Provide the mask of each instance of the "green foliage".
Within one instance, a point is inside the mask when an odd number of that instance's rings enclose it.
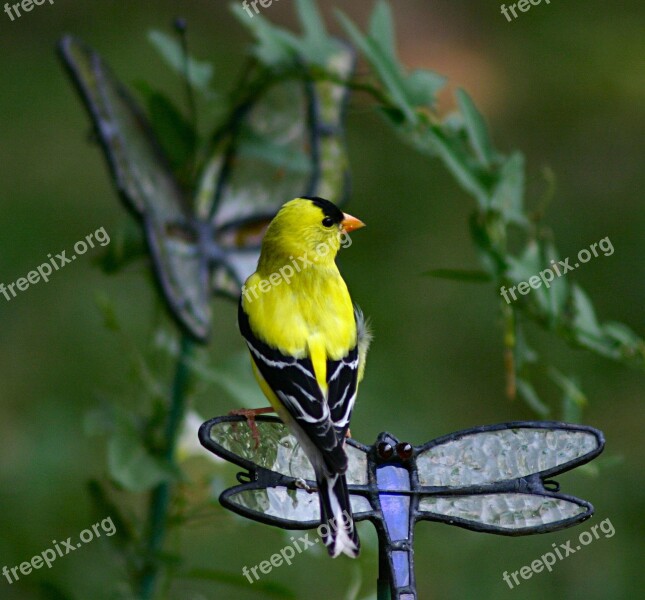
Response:
[[[280,69],[292,68],[304,63],[310,66],[317,65],[324,68],[327,64],[329,56],[334,52],[337,47],[338,42],[326,34],[326,29],[315,1],[311,0],[296,0],[296,7],[304,32],[301,38],[289,31],[274,25],[261,15],[256,15],[251,19],[239,3],[235,2],[231,6],[232,12],[239,20],[242,25],[250,29],[256,39],[256,44],[252,50],[253,56],[265,66]]]
[[[338,14],[340,23],[371,66],[376,83],[368,90],[378,102],[379,111],[402,138],[423,153],[441,159],[463,189],[476,199],[476,208],[470,220],[471,234],[485,271],[434,269],[427,275],[463,281],[492,281],[496,295],[502,286],[510,287],[539,273],[561,258],[552,240],[552,233],[540,222],[538,213],[531,214],[526,206],[524,157],[519,151],[506,156],[495,149],[483,117],[467,93],[459,88],[456,94],[458,112],[443,119],[428,109],[434,102],[443,82],[433,72],[424,72],[431,82],[422,98],[410,93],[410,82],[396,56],[391,14],[386,2],[378,0],[372,16],[368,33],[364,34],[342,13]],[[551,412],[540,398],[532,378],[533,366],[541,364],[533,349],[527,356],[527,346],[518,344],[517,340],[526,337],[526,324],[532,322],[575,347],[581,348],[640,369],[645,368],[645,342],[625,325],[612,323],[600,324],[590,299],[570,275],[554,280],[550,288],[540,287],[508,306],[500,299],[502,314],[505,320],[505,341],[509,355],[508,391],[513,396],[516,390],[532,409],[543,417]],[[564,419],[580,421],[580,411],[587,401],[573,380],[552,367],[547,369],[550,378],[563,392],[560,413]],[[523,247],[512,249],[509,241],[517,232],[523,240]]]

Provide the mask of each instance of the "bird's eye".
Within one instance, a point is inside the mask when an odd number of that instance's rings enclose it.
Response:
[[[396,444],[396,450],[398,455],[401,459],[406,460],[411,457],[413,453],[413,449],[410,443],[403,443]]]
[[[330,227],[334,225],[334,220],[330,217],[325,217],[322,221],[323,226],[328,227]]]
[[[383,459],[387,460],[393,455],[394,449],[389,443],[385,442],[381,442],[377,447],[377,451],[379,456]]]

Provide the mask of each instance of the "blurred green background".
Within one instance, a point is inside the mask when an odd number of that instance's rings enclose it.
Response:
[[[537,197],[546,187],[540,170],[549,165],[557,175],[556,197],[546,217],[565,257],[609,235],[616,253],[593,260],[572,274],[590,293],[601,319],[622,321],[645,335],[645,211],[643,207],[644,5],[636,0],[611,4],[594,0],[542,3],[508,24],[496,1],[400,0],[393,4],[401,57],[408,66],[433,68],[469,92],[488,120],[497,148],[526,152],[529,188]],[[343,272],[356,301],[372,319],[376,337],[352,425],[353,437],[370,444],[384,428],[414,444],[473,425],[536,418],[523,403],[506,400],[498,297],[490,287],[444,282],[420,276],[430,268],[478,267],[465,224],[472,204],[442,167],[404,147],[359,98],[350,106],[348,140],[354,175],[350,212],[368,223],[341,258]],[[179,83],[145,39],[149,28],[166,29],[179,13],[188,19],[193,55],[214,62],[217,89],[227,92],[244,60],[250,38],[221,0],[76,2],[55,0],[13,21],[0,12],[0,170],[3,186],[0,225],[0,282],[10,283],[101,226],[113,235],[130,219],[115,195],[100,150],[88,143],[89,121],[54,55],[54,44],[64,32],[76,33],[102,53],[124,82],[146,81],[180,98]],[[105,477],[105,441],[84,435],[84,415],[104,397],[132,398],[131,360],[120,338],[106,330],[95,298],[109,297],[124,328],[142,351],[147,347],[160,310],[144,262],[113,278],[102,274],[91,262],[100,252],[94,251],[9,302],[0,296],[0,565],[14,566],[97,521],[85,487],[89,477]],[[560,478],[564,491],[592,501],[597,511],[593,521],[552,535],[509,539],[421,522],[415,532],[419,598],[635,598],[643,588],[643,374],[572,349],[536,330],[534,344],[557,364],[578,376],[591,401],[583,421],[606,432],[606,456],[623,458],[617,465],[600,463],[598,475],[576,472]],[[254,566],[284,546],[288,534],[234,517],[215,504],[207,516],[170,538],[168,548],[183,555],[185,568],[215,568],[241,577],[242,566]],[[121,598],[122,566],[106,542],[97,541],[12,585],[0,577],[0,599],[59,598],[46,581],[76,600]],[[371,598],[377,565],[372,525],[360,525],[365,550],[359,561],[331,560],[313,550],[264,578],[292,589],[299,599]],[[615,537],[599,540],[511,591],[502,580],[503,571],[514,571],[607,517],[615,525]],[[208,355],[212,365],[243,348],[233,303],[215,301],[216,333]],[[262,598],[256,589],[176,578],[166,595],[172,599]],[[205,418],[229,411],[236,403],[219,387],[200,385],[194,408]],[[364,26],[372,2],[321,1],[332,30],[340,31],[331,13],[338,6]],[[233,482],[232,472],[193,458],[186,467],[196,488],[214,470],[223,484]],[[276,1],[262,13],[276,23],[296,25],[290,0]],[[557,418],[558,391],[546,389]],[[136,514],[144,496],[128,501]],[[451,94],[444,94],[444,110],[450,107]]]

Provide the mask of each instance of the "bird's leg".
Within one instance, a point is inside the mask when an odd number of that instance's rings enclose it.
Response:
[[[270,413],[276,411],[271,407],[263,407],[265,408],[249,409],[236,409],[228,412],[228,414],[232,416],[243,416],[247,419],[247,424],[251,430],[253,439],[255,440],[255,449],[259,448],[260,438],[260,434],[255,421],[256,417],[259,415]]]
[[[351,438],[351,432],[349,428],[348,428],[345,433],[345,438],[347,439]]]

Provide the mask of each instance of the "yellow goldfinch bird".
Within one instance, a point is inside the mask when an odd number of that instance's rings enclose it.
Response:
[[[273,408],[301,444],[315,471],[321,510],[321,523],[327,524],[329,533],[323,540],[331,556],[336,558],[341,552],[355,558],[359,551],[359,540],[353,523],[345,476],[349,464],[344,446],[359,381],[362,379],[370,336],[361,311],[353,306],[348,290],[335,262],[336,255],[348,233],[365,226],[360,220],[344,213],[330,201],[315,197],[302,197],[286,203],[271,222],[264,238],[256,272],[250,276],[243,287],[238,316],[240,330],[248,345],[256,378]]]

